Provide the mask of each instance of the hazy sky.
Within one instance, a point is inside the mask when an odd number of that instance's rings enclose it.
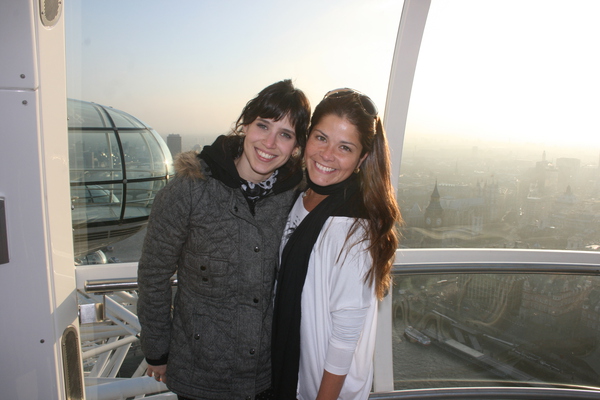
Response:
[[[65,2],[67,21],[68,96],[112,106],[140,118],[164,136],[170,133],[212,135],[227,132],[246,102],[266,85],[288,77],[307,93],[314,107],[329,89],[350,86],[369,94],[383,111],[398,25],[402,9],[402,0],[218,1],[86,0]],[[489,140],[540,146],[584,146],[596,161],[600,146],[600,53],[597,49],[600,36],[600,0],[433,0],[420,52],[411,101],[406,141],[438,135],[462,135],[467,146]]]
[[[553,146],[581,145],[594,149],[596,161],[600,152],[600,53],[598,49],[600,38],[600,1],[594,0],[445,0],[433,0],[421,48],[410,107],[409,131],[425,134],[458,134],[470,136],[479,140],[493,139],[497,141]]]
[[[328,90],[348,86],[366,92],[383,111],[395,41],[403,2],[396,0],[343,0],[263,1],[216,0],[210,1],[100,0],[80,1],[66,1],[66,13],[68,76],[68,93],[70,97],[112,106],[132,114],[153,127],[164,137],[169,133],[214,135],[227,132],[247,101],[268,84],[290,77],[299,88],[305,91],[314,106]]]

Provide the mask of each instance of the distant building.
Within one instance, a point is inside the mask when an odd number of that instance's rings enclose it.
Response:
[[[596,338],[600,330],[600,289],[596,287],[592,289],[588,297],[582,306],[582,310],[581,315],[583,326],[587,328],[592,331],[592,335],[596,335]]]
[[[577,178],[580,172],[581,168],[581,160],[576,158],[569,158],[563,157],[556,160],[556,165],[558,173],[557,179],[559,188],[563,188],[567,186],[574,186],[577,182]]]
[[[440,203],[440,194],[439,196],[437,181],[433,191],[430,198],[430,202],[425,211],[424,217],[425,219],[425,227],[429,229],[434,228],[438,228],[442,226],[443,222],[443,217],[444,211]]]
[[[174,157],[182,151],[182,139],[180,135],[178,134],[169,134],[167,137],[167,145],[170,151],[172,156]]]
[[[594,310],[581,308],[592,289],[592,281],[585,279],[577,279],[566,276],[530,276],[523,284],[522,300],[520,312],[520,317],[532,324],[543,326],[552,326],[555,331],[570,331],[579,324],[583,315],[584,322],[589,327],[594,327],[592,322]],[[588,311],[582,315],[581,310]]]

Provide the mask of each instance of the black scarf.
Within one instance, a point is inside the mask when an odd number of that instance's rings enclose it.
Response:
[[[331,216],[339,216],[358,217],[361,202],[358,179],[353,173],[350,178],[335,185],[323,187],[314,184],[308,179],[309,188],[320,194],[328,194],[327,198],[322,201],[305,217],[292,234],[284,248],[281,259],[281,266],[278,274],[276,295],[274,309],[272,341],[272,358],[273,386],[278,400],[292,400],[296,399],[300,352],[301,297],[311,252],[325,222]]]

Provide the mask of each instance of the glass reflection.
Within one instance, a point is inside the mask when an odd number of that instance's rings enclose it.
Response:
[[[108,257],[103,253],[113,251],[115,244],[136,234],[145,227],[154,197],[174,173],[171,155],[162,138],[153,130],[132,116],[124,112],[92,103],[68,99],[69,128],[69,146],[73,226],[76,263],[83,264],[137,260],[137,254],[123,255]]]
[[[443,275],[430,275],[396,276],[393,295],[394,329],[394,361],[395,389],[499,385],[503,386],[544,385],[562,385],[597,386],[600,369],[600,278],[596,276],[581,276],[534,274],[447,274]]]

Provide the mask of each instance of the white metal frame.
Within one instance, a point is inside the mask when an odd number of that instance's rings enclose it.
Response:
[[[393,59],[390,76],[385,111],[385,119],[384,123],[391,152],[392,166],[393,187],[397,191],[397,179],[399,175],[404,136],[412,85],[418,57],[419,49],[430,5],[430,0],[405,0],[403,7]],[[391,309],[392,299],[391,293],[379,304],[377,337],[375,350],[373,387],[375,392],[384,391],[390,391],[394,389],[393,371],[392,332]]]
[[[0,327],[1,346],[0,383],[3,398],[31,398],[66,399],[62,359],[61,336],[70,325],[77,332],[77,307],[71,233],[66,107],[66,84],[64,30],[62,18],[52,27],[43,26],[39,11],[39,1],[31,0],[0,1],[0,131],[3,135],[0,150],[0,196],[5,197],[9,259],[8,263],[0,265],[0,287],[2,323]]]
[[[3,135],[0,150],[0,196],[5,198],[10,261],[0,265],[1,316],[0,381],[3,398],[66,399],[60,341],[62,333],[70,327],[80,330],[77,320],[77,289],[82,291],[86,280],[108,278],[128,278],[136,276],[136,263],[79,267],[75,276],[72,247],[67,130],[64,25],[62,16],[53,28],[42,26],[38,0],[11,0],[0,3],[0,106],[0,131]],[[392,177],[398,177],[411,89],[421,41],[431,0],[405,0],[390,77],[385,114],[385,124],[392,153]],[[104,357],[93,376],[88,376],[87,399],[105,399],[164,390],[164,386],[143,375],[141,365],[134,378],[122,380],[114,377],[115,366],[123,361],[127,348],[138,339],[139,323],[126,304],[136,300],[125,293],[114,293],[109,298],[107,316],[116,324],[108,334],[110,344],[91,344],[83,350],[82,358]],[[404,249],[397,252],[396,264],[429,265],[483,263],[517,263],[562,264],[594,266],[600,265],[599,253],[536,250],[442,249]],[[375,393],[393,391],[391,300],[389,295],[383,302],[379,315],[374,386]],[[90,342],[98,339],[100,332],[82,327],[83,337]],[[148,398],[174,399],[174,395],[166,393]],[[87,295],[89,301],[100,302],[99,296]]]

